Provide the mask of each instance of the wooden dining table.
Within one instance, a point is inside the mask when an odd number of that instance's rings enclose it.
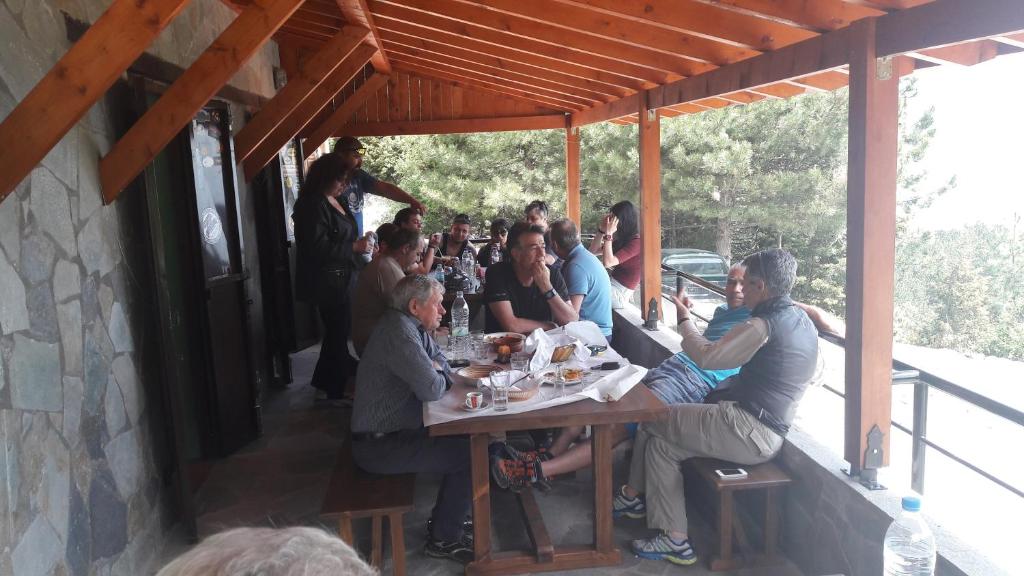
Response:
[[[491,411],[478,417],[451,421],[429,426],[431,436],[470,435],[474,530],[474,561],[466,566],[466,574],[507,574],[564,570],[616,565],[621,562],[621,554],[613,540],[612,505],[613,490],[612,469],[612,429],[615,424],[653,420],[667,412],[667,406],[644,385],[638,383],[617,401],[602,402],[586,399],[539,410],[513,414],[501,414]],[[533,550],[492,551],[491,534],[490,482],[488,445],[492,434],[512,431],[585,425],[592,426],[592,445],[594,489],[594,541],[592,546],[556,547],[552,542],[532,490],[527,489],[517,494]],[[446,393],[461,396],[475,388],[464,384],[458,384]]]

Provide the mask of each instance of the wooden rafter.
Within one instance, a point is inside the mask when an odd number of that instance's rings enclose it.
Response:
[[[352,117],[355,112],[381,88],[387,84],[388,76],[381,74],[374,74],[369,78],[351,95],[325,119],[316,126],[305,140],[302,148],[310,152],[318,148],[332,136],[338,133],[341,129]]]
[[[283,119],[253,151],[243,163],[245,179],[249,181],[276,155],[278,151],[313,119],[371,59],[378,49],[368,44],[361,44],[346,57],[314,90],[310,92],[294,110]]]
[[[642,92],[615,101],[605,105],[594,107],[572,114],[571,125],[575,127],[583,126],[593,123],[617,119],[631,114],[635,114],[639,106],[639,99],[643,96]]]
[[[326,44],[311,58],[305,62],[296,78],[291,78],[288,82],[238,133],[235,138],[236,161],[242,162],[288,117],[317,86],[355,50],[369,33],[368,29],[351,26],[347,26]]]
[[[121,73],[139,56],[186,5],[189,0],[157,0],[141,3],[131,0],[115,0],[85,33],[16,106],[0,125],[0,202],[12,191],[113,84]]]
[[[565,117],[560,114],[520,117],[507,117],[411,121],[365,123],[361,124],[347,124],[339,133],[356,136],[376,136],[399,135],[468,133],[552,129],[559,129],[565,127]]]
[[[1020,0],[951,0],[924,4],[911,9],[896,11],[878,19],[877,38],[879,57],[901,54],[1018,32],[1024,30],[1024,12]]]
[[[367,41],[379,51],[371,60],[374,68],[377,72],[387,74],[391,73],[391,66],[386,55],[382,50],[379,34],[373,17],[368,8],[365,0],[336,0],[343,16],[348,23],[362,27],[372,31]]]
[[[668,81],[669,75],[662,71],[608,57],[571,48],[564,45],[536,41],[501,30],[455,20],[379,0],[368,0],[379,26],[394,29],[399,25],[416,27],[425,31],[424,36],[439,31],[489,44],[517,53],[515,57],[519,54],[534,54],[578,65],[610,75],[628,78],[642,83],[642,87],[648,88]]]
[[[842,0],[814,0],[810,2],[806,0],[715,0],[715,5],[723,9],[732,10],[776,22],[801,27],[819,32],[834,30],[848,26],[852,22],[863,18],[884,15],[885,11],[867,6],[858,5]]]
[[[962,66],[971,66],[991,59],[998,55],[998,44],[994,41],[988,39],[918,51],[907,53],[917,59],[938,64],[954,64]]]
[[[401,70],[423,77],[443,80],[451,83],[455,86],[476,89],[529,102],[536,105],[564,112],[574,112],[582,109],[576,105],[571,106],[563,102],[550,100],[543,96],[539,96],[531,93],[484,81],[469,79],[442,71],[400,61],[394,61],[394,69]]]
[[[277,30],[302,2],[302,0],[265,0],[252,3],[243,10],[184,73],[174,82],[160,98],[128,131],[100,161],[99,170],[104,201],[110,203],[140,173],[217,92]]]

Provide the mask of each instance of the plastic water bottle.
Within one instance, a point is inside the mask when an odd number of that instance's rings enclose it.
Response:
[[[467,348],[469,344],[470,337],[469,324],[469,308],[462,291],[458,291],[452,306],[451,315],[451,338],[453,338],[453,345],[452,349],[455,357],[454,359],[464,359],[468,357],[468,353]]]
[[[502,262],[502,250],[497,246],[493,247],[490,253],[490,265],[493,265]]]
[[[936,543],[932,533],[920,514],[920,499],[916,496],[907,496],[902,499],[902,511],[889,527],[884,538],[883,550],[884,576],[931,576],[934,572],[936,560]]]
[[[445,283],[445,276],[443,266],[440,262],[437,262],[434,267],[432,274],[435,280],[437,280],[443,287]]]

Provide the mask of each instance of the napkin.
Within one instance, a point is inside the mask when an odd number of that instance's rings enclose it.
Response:
[[[560,346],[570,344],[574,346],[573,358],[584,361],[590,357],[590,353],[583,341],[560,328],[547,332],[537,328],[527,338],[524,344],[524,352],[534,352],[528,367],[531,372],[542,369],[550,364],[554,349]],[[602,335],[601,340],[606,343]]]

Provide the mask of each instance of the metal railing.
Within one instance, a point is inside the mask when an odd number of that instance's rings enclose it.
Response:
[[[1024,428],[1024,412],[954,383],[941,377],[903,361],[893,359],[894,385],[913,383],[915,387],[914,392],[912,424],[909,428],[891,419],[892,426],[910,435],[912,440],[911,487],[919,493],[924,494],[926,448],[930,448],[1018,496],[1024,499],[1024,490],[1009,483],[990,472],[930,440],[927,436],[928,420],[928,394],[930,387],[941,391],[969,404]],[[677,277],[724,297],[723,289],[698,277],[662,265],[662,272],[674,272]],[[819,332],[819,337],[845,349],[845,338],[834,334]],[[824,383],[824,388],[845,399],[845,392]],[[669,292],[663,282],[662,287],[663,296]]]

